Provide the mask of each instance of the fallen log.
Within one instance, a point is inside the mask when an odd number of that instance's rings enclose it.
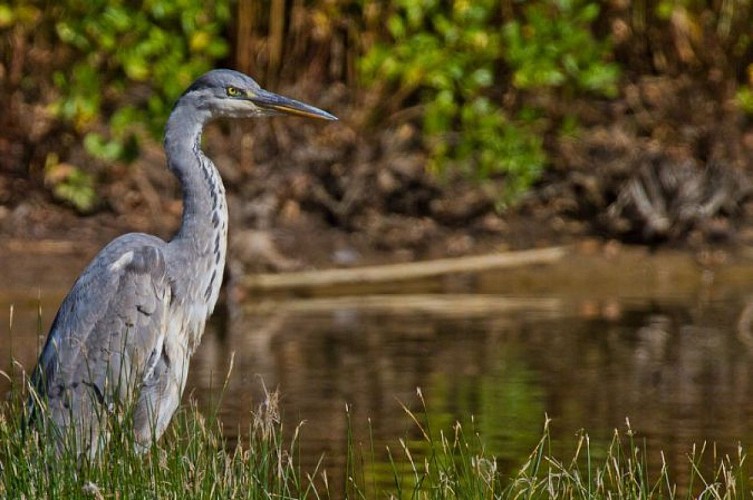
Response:
[[[245,290],[264,292],[300,288],[315,288],[341,285],[386,283],[417,280],[453,274],[470,273],[521,266],[552,263],[564,257],[568,251],[568,247],[553,247],[549,248],[454,258],[439,259],[428,261],[361,267],[357,268],[296,272],[276,274],[255,274],[246,276],[241,279],[241,285]]]
[[[497,295],[471,294],[410,294],[406,295],[379,295],[332,297],[284,300],[264,300],[257,302],[250,302],[243,305],[244,311],[255,314],[307,314],[347,310],[369,311],[374,312],[388,311],[392,314],[404,313],[409,315],[426,314],[451,317],[459,315],[465,317],[476,315],[482,316],[523,311],[529,312],[550,313],[555,317],[562,314],[566,306],[565,302],[559,298],[526,298],[504,297]]]

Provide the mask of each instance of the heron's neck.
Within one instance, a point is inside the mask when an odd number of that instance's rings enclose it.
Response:
[[[172,277],[179,292],[189,301],[201,301],[208,306],[207,314],[211,313],[219,292],[225,260],[227,241],[227,209],[224,186],[215,165],[200,150],[202,129],[211,116],[192,107],[183,106],[179,103],[173,111],[167,123],[165,137],[165,149],[169,167],[179,179],[183,193],[183,212],[181,226],[169,246],[175,250],[172,260],[178,267]]]

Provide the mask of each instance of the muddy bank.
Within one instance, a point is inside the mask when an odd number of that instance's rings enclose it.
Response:
[[[627,81],[618,100],[576,100],[565,105],[583,126],[570,137],[550,132],[545,137],[552,164],[532,190],[513,205],[501,207],[498,195],[506,179],[494,177],[481,184],[461,178],[440,179],[427,172],[419,120],[402,114],[376,128],[365,123],[360,110],[352,106],[355,96],[340,85],[317,97],[317,104],[340,115],[341,121],[327,124],[281,119],[234,124],[216,123],[206,130],[204,148],[221,171],[229,193],[231,256],[234,272],[284,271],[411,261],[571,243],[587,239],[702,251],[708,248],[745,246],[753,241],[753,206],[750,201],[753,148],[753,124],[727,103],[730,90],[719,91],[702,78],[637,77]],[[39,174],[21,167],[0,169],[0,238],[4,245],[42,245],[51,240],[98,246],[127,231],[145,231],[168,239],[178,226],[181,210],[180,189],[166,168],[160,143],[146,142],[135,164],[96,165],[98,202],[91,214],[82,215],[54,198]],[[70,156],[85,161],[79,144],[68,145]]]

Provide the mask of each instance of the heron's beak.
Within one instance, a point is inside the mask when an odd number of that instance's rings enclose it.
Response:
[[[331,114],[322,110],[299,101],[261,89],[249,96],[249,100],[259,107],[277,113],[318,119],[331,120],[338,120],[338,118]]]

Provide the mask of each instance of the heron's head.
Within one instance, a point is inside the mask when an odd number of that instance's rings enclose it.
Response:
[[[328,120],[337,120],[337,118],[329,113],[301,102],[262,89],[253,79],[242,73],[227,69],[211,70],[199,78],[185,91],[179,102],[192,105],[199,109],[207,111],[214,117],[228,117],[235,118],[269,116],[285,114]]]

